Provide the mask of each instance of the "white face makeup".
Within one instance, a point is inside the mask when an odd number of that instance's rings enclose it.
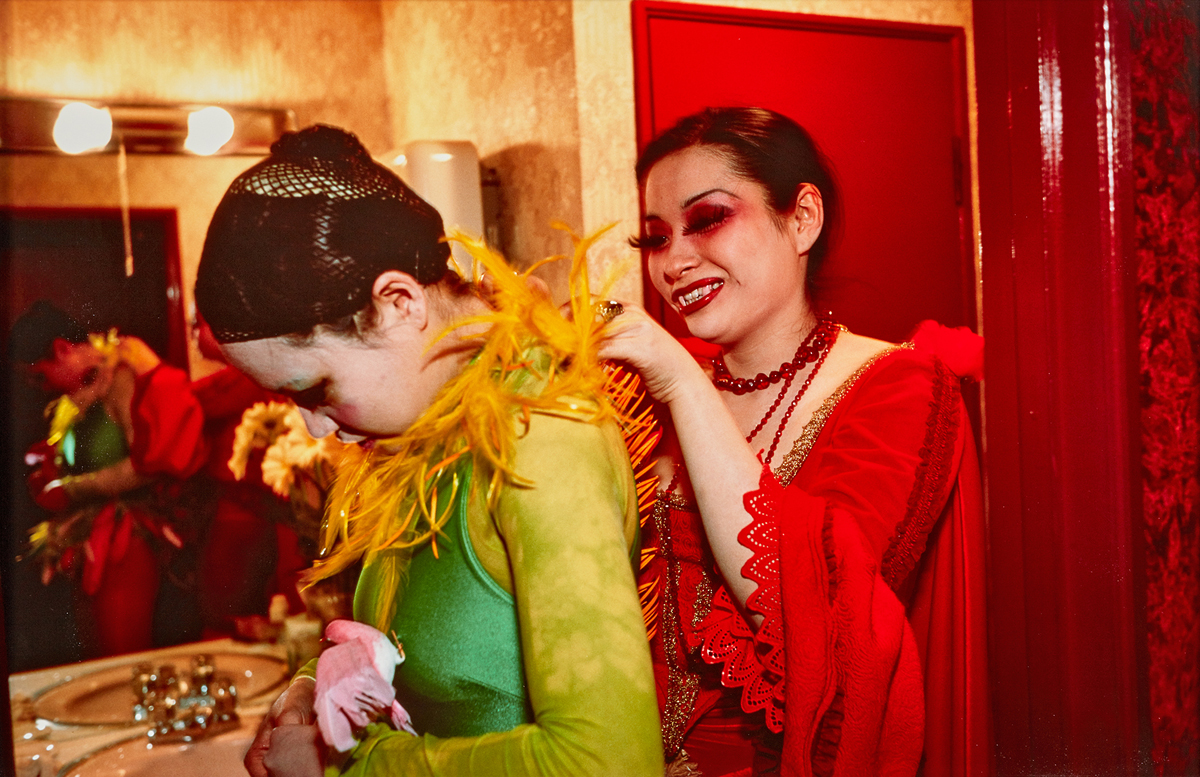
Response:
[[[756,331],[770,326],[777,316],[797,317],[807,307],[804,299],[807,246],[786,218],[782,230],[760,184],[736,176],[722,156],[702,147],[692,147],[665,157],[651,169],[644,186],[646,212],[642,233],[652,284],[678,313],[682,315],[693,335],[721,345],[737,343]]]
[[[303,342],[284,336],[222,345],[222,351],[231,364],[266,389],[291,397],[299,407],[311,434],[319,438],[334,432],[343,443],[396,435],[406,430],[430,403],[437,389],[424,369],[425,340],[417,332],[393,330],[381,335],[369,335],[364,339],[322,331]]]
[[[29,370],[43,389],[57,393],[72,394],[95,381],[105,362],[104,356],[89,343],[73,343],[57,337],[53,342],[52,355],[31,365]]]

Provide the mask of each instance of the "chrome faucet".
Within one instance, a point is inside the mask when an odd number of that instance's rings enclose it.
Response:
[[[192,657],[190,677],[180,679],[173,665],[165,664],[155,669],[151,664],[138,664],[133,671],[133,687],[136,698],[133,708],[134,722],[150,723],[148,735],[153,742],[190,741],[238,726],[236,686],[229,678],[216,676],[211,654],[199,654]]]

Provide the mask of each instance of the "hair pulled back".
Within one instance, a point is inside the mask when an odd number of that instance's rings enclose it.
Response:
[[[390,171],[374,161],[355,135],[332,126],[318,125],[285,134],[271,147],[271,155],[236,178],[218,205],[205,240],[195,290],[197,306],[219,342],[228,343],[280,336],[310,334],[319,324],[346,330],[348,320],[369,307],[374,281],[383,272],[396,269],[412,275],[420,284],[433,284],[447,277],[449,252],[440,215]]]
[[[54,355],[53,342],[58,339],[77,344],[88,341],[88,331],[73,318],[46,300],[38,300],[15,321],[9,336],[8,355],[12,363],[30,365]]]
[[[810,280],[817,275],[828,253],[831,235],[835,233],[840,219],[840,201],[830,165],[807,131],[793,120],[768,109],[735,107],[711,107],[681,119],[646,146],[637,161],[636,170],[639,186],[644,187],[649,171],[660,161],[671,154],[693,147],[708,147],[724,157],[736,175],[759,184],[765,191],[768,205],[779,215],[787,214],[794,207],[799,187],[805,183],[814,184],[821,194],[824,214],[824,226],[809,253],[807,276]]]

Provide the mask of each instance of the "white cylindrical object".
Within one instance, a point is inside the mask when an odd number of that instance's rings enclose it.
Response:
[[[396,159],[396,167],[409,186],[439,211],[447,232],[456,229],[473,237],[482,237],[484,232],[482,194],[478,153],[473,143],[466,141],[413,141],[405,145],[402,164]],[[475,269],[469,255],[461,246],[453,245],[453,257],[460,271],[467,279],[476,279]]]

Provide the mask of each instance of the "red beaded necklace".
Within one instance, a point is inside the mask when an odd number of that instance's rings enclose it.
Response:
[[[838,325],[827,317],[819,320],[798,348],[792,360],[781,364],[779,368],[768,373],[760,373],[753,378],[734,378],[725,363],[723,356],[719,355],[712,359],[714,373],[713,382],[718,390],[729,391],[738,395],[764,389],[782,379],[789,383],[795,375],[820,355],[831,343]]]
[[[796,374],[810,362],[814,362],[813,367],[785,412],[777,429],[764,461],[769,464],[777,448],[792,413],[806,392],[835,343],[841,327],[829,317],[821,318],[800,345],[792,361],[782,364],[780,369],[767,375],[761,374],[750,380],[732,378],[721,355],[712,360],[715,375],[713,381],[718,389],[740,394],[758,390],[782,379],[784,384],[779,394],[762,419],[746,438],[748,444],[760,432],[777,409],[786,395]],[[661,499],[673,492],[680,479],[682,462],[676,462],[671,480],[665,489],[659,490]]]
[[[768,466],[774,455],[791,415],[801,399],[805,394],[836,341],[840,329],[837,324],[827,319],[820,322],[814,332],[829,323],[827,336],[823,333],[814,344],[819,350],[813,354],[816,358],[812,368],[804,382],[784,413],[764,460]],[[746,438],[748,444],[760,432],[774,413],[787,393],[795,373],[793,371],[786,379],[781,391],[763,417]]]

